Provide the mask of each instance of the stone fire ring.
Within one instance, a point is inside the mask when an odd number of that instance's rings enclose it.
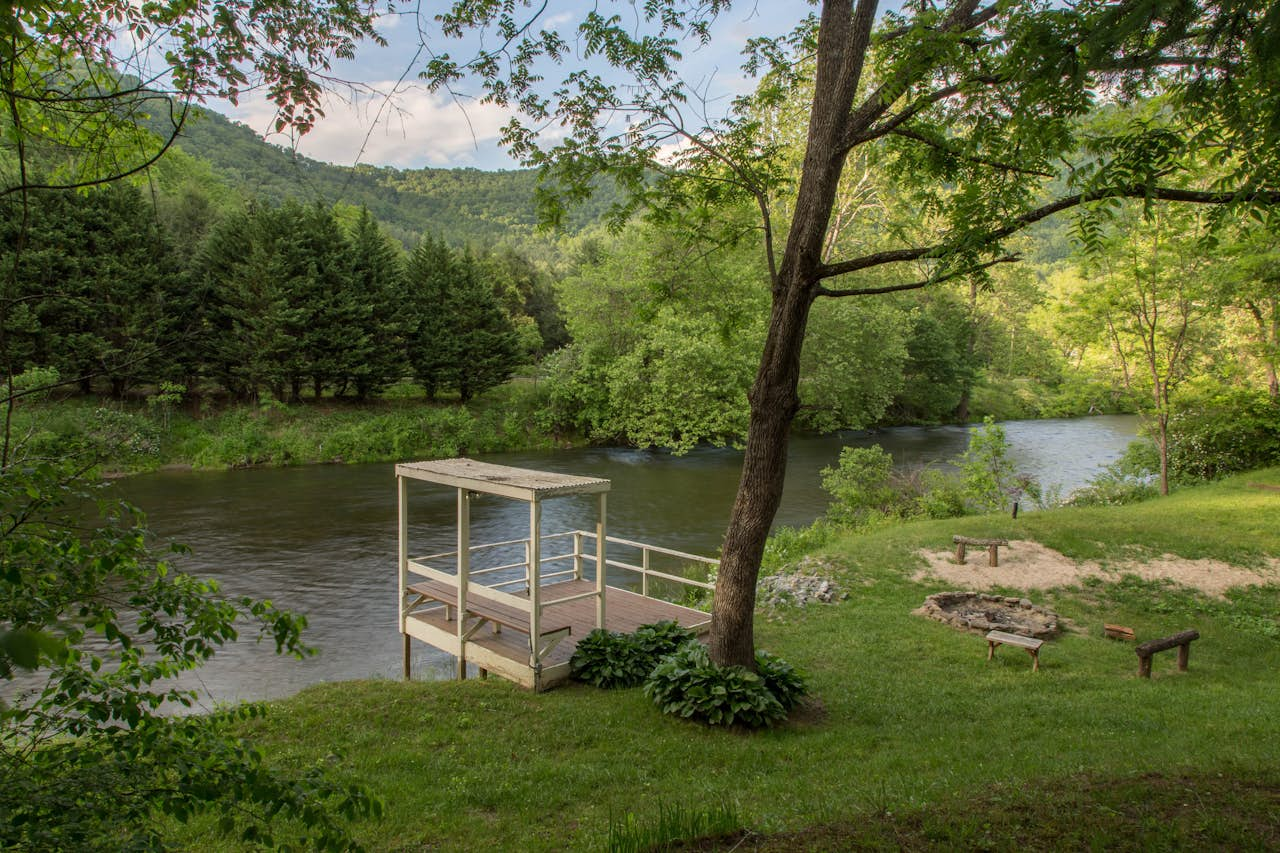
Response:
[[[1040,639],[1047,639],[1059,634],[1059,616],[1052,611],[1034,604],[1027,599],[972,592],[955,591],[934,594],[927,597],[923,605],[912,613],[937,620],[959,629],[979,633],[995,630]]]

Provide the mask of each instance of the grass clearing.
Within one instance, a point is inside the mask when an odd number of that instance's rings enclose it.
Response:
[[[1275,847],[1280,757],[1280,639],[1280,585],[1256,588],[1223,600],[1129,578],[1031,595],[1078,626],[1041,650],[1041,673],[1032,674],[1025,654],[1003,654],[988,664],[984,639],[908,614],[941,585],[908,580],[921,565],[918,549],[948,547],[952,533],[1037,540],[1076,559],[1117,560],[1168,553],[1246,563],[1280,555],[1280,495],[1247,487],[1246,482],[1280,483],[1277,468],[1132,506],[913,523],[831,540],[821,551],[850,595],[847,601],[757,618],[757,644],[808,671],[816,701],[779,728],[751,734],[711,729],[662,716],[637,689],[610,692],[576,685],[534,696],[499,680],[440,683],[373,681],[318,685],[273,706],[269,716],[246,730],[277,761],[300,766],[328,763],[367,783],[388,805],[384,819],[357,826],[358,837],[371,849],[527,850],[606,849],[620,815],[651,822],[675,808],[706,811],[726,804],[752,834],[737,841],[764,849],[1099,847]],[[1102,621],[1131,625],[1141,641],[1195,627],[1203,637],[1192,646],[1190,672],[1176,673],[1174,652],[1156,656],[1154,678],[1139,680],[1133,645],[1102,638]],[[196,826],[184,834],[191,848],[209,849],[209,838]]]

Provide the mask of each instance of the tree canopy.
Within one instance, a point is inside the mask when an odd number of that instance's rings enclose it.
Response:
[[[713,615],[712,652],[717,662],[751,665],[754,591],[764,543],[781,498],[787,436],[798,411],[801,353],[813,301],[925,288],[960,277],[977,276],[1016,257],[1008,241],[1029,226],[1063,211],[1077,211],[1079,232],[1087,244],[1118,198],[1222,205],[1219,219],[1250,212],[1267,219],[1280,187],[1279,15],[1271,5],[1251,0],[1227,3],[1084,2],[1064,7],[1041,3],[921,2],[879,16],[876,1],[828,2],[790,33],[747,44],[747,68],[762,75],[762,84],[721,120],[696,118],[697,91],[676,72],[680,46],[710,39],[712,21],[732,4],[657,0],[624,16],[595,8],[562,33],[542,4],[458,1],[437,19],[443,38],[484,31],[497,41],[471,58],[457,59],[437,45],[423,73],[438,87],[478,86],[486,99],[517,111],[504,136],[512,151],[556,182],[543,197],[553,217],[563,202],[583,197],[600,174],[611,174],[635,205],[656,201],[656,215],[678,208],[712,211],[743,200],[758,209],[761,253],[770,292],[768,330],[752,390],[744,473],[726,534]],[[862,240],[827,253],[843,175],[863,162],[893,178],[896,210]],[[769,134],[768,111],[804,89],[808,127],[798,174],[786,181],[786,146]],[[1125,105],[1156,97],[1152,110],[1108,124],[1084,120],[1110,105]],[[1197,165],[1207,158],[1216,176],[1206,184]],[[569,70],[548,81],[556,65]]]

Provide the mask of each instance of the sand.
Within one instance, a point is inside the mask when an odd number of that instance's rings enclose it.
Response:
[[[1148,561],[1109,562],[1106,567],[1091,561],[1077,561],[1033,541],[1014,540],[1000,548],[998,568],[989,567],[986,548],[971,548],[963,565],[954,562],[954,551],[920,551],[929,566],[916,573],[914,580],[936,578],[965,589],[983,590],[998,586],[1034,590],[1076,585],[1086,578],[1097,577],[1115,580],[1127,573],[1149,580],[1167,579],[1199,590],[1210,595],[1221,596],[1230,588],[1280,582],[1280,559],[1271,558],[1264,567],[1244,568],[1211,559],[1188,560],[1169,553]]]

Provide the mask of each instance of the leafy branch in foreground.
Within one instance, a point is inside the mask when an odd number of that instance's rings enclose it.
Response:
[[[297,843],[317,849],[338,850],[356,847],[344,823],[381,813],[381,804],[358,785],[341,781],[319,766],[296,776],[270,767],[259,750],[231,733],[233,724],[264,714],[264,706],[247,703],[204,714],[174,715],[173,710],[193,710],[198,694],[177,684],[173,678],[198,666],[238,636],[237,619],[250,618],[278,652],[302,657],[310,652],[300,639],[306,619],[274,608],[270,602],[222,597],[216,584],[176,571],[148,549],[143,518],[135,507],[98,499],[99,518],[83,520],[96,496],[83,480],[50,463],[9,465],[0,475],[0,684],[0,847],[25,849],[162,848],[161,816],[183,821],[211,809],[220,815],[219,829],[261,845]]]

